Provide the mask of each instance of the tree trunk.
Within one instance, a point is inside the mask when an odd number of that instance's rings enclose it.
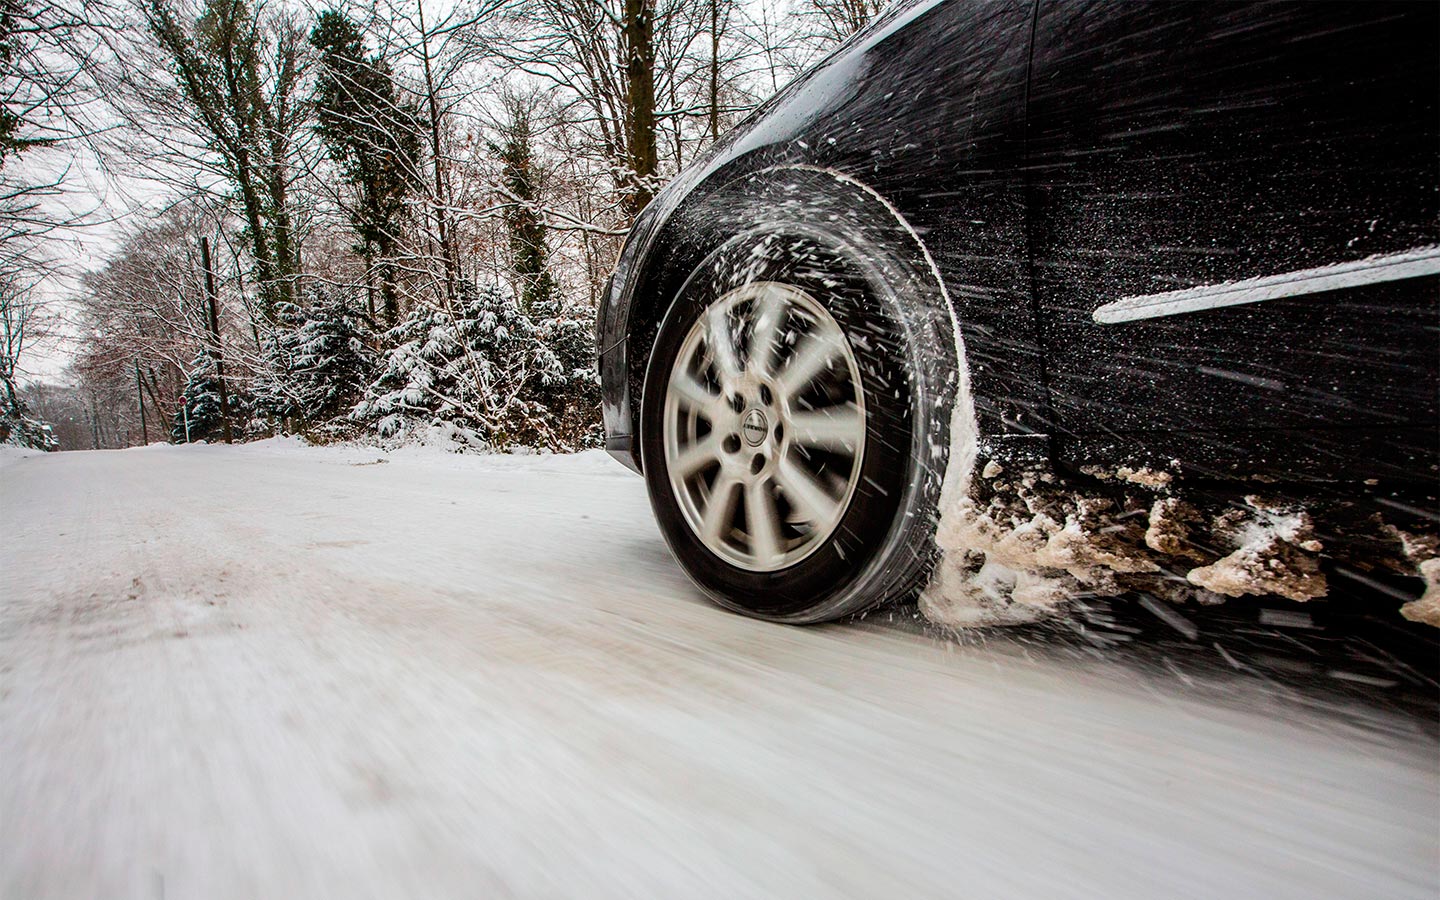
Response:
[[[148,446],[148,428],[146,420],[144,399],[143,382],[138,361],[137,359],[134,364],[138,407],[141,427],[142,431],[142,442],[141,446]]]
[[[101,449],[101,425],[98,410],[98,403],[92,394],[89,411],[89,415],[91,427],[93,449],[97,450]]]
[[[456,298],[458,257],[452,243],[454,239],[450,225],[450,197],[443,169],[439,103],[432,69],[428,33],[424,22],[423,3],[417,2],[416,6],[420,31],[423,70],[429,119],[429,133],[435,182],[436,210],[436,224],[445,275],[445,298],[452,307]]]
[[[375,283],[375,253],[372,242],[367,239],[364,243],[362,258],[365,266],[365,279],[368,316],[372,322],[376,322]]]
[[[630,183],[625,206],[632,217],[638,215],[653,197],[653,181],[658,169],[657,155],[654,80],[653,12],[652,0],[625,0],[622,30],[626,60],[626,106],[627,144]]]
[[[216,293],[209,241],[207,237],[201,237],[202,262],[205,278],[205,290],[208,308],[208,321],[211,338],[210,352],[216,367],[216,374],[222,420],[222,439],[228,444],[233,443],[226,381],[224,376],[223,349],[218,321],[218,313]]]
[[[160,412],[164,407],[158,399],[158,384],[154,368],[155,367],[146,365],[149,376],[149,380],[145,384],[145,391],[149,396],[151,401],[152,407],[156,412],[157,421],[160,421]]]
[[[710,0],[710,35],[711,39],[709,101],[709,128],[712,142],[717,141],[719,137],[719,81],[720,63],[719,59],[720,45],[719,23],[720,17],[720,0]]]

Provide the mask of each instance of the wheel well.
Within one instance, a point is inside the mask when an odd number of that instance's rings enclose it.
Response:
[[[649,254],[649,262],[635,291],[629,315],[626,344],[628,393],[631,398],[631,434],[638,438],[642,390],[649,361],[660,323],[688,275],[713,248],[724,242],[724,236],[717,231],[713,233],[702,232],[698,229],[675,229],[672,224],[666,228],[657,239]]]
[[[779,230],[789,223],[832,233],[850,244],[878,246],[906,260],[914,272],[927,276],[945,308],[954,338],[953,352],[945,354],[960,373],[962,402],[969,403],[963,350],[954,307],[939,272],[923,242],[901,215],[879,193],[842,173],[810,166],[784,166],[760,170],[691,195],[664,226],[649,253],[629,311],[627,334],[627,368],[632,434],[639,435],[640,396],[658,327],[687,277],[707,255],[737,233],[772,224]]]

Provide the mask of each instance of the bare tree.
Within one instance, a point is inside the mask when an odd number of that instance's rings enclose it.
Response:
[[[191,202],[178,205],[165,214],[132,230],[104,267],[86,276],[75,300],[83,344],[74,366],[81,385],[90,391],[91,406],[117,401],[128,409],[137,406],[134,369],[141,371],[140,388],[148,405],[168,418],[180,405],[184,386],[200,358],[212,366],[217,357],[223,357],[225,376],[248,379],[260,364],[258,339],[243,326],[249,317],[233,271],[225,278],[223,257],[214,258],[208,273],[214,284],[214,315],[206,288],[205,244],[224,246],[223,233],[204,204]]]
[[[123,81],[131,102],[125,109],[147,138],[222,177],[237,198],[255,268],[261,313],[272,320],[276,303],[293,303],[300,262],[290,190],[296,167],[296,147],[307,111],[300,99],[304,38],[291,15],[251,7],[243,0],[204,0],[199,9],[185,14],[165,0],[146,0],[141,10],[158,55],[149,66],[133,64]],[[174,141],[176,130],[192,134],[194,142]],[[169,71],[171,79],[156,79],[155,63]]]
[[[416,273],[436,284],[445,303],[454,304],[465,275],[467,256],[459,220],[469,214],[460,199],[471,187],[457,181],[457,170],[463,166],[462,153],[475,149],[475,126],[466,127],[463,109],[494,81],[480,70],[485,52],[467,36],[488,23],[505,0],[464,0],[447,9],[428,8],[422,0],[388,0],[375,11],[382,41],[380,51],[404,78],[420,110],[421,140],[426,156],[424,230],[412,244],[413,258],[421,266]]]
[[[26,398],[34,417],[50,425],[59,450],[70,450],[90,448],[99,449],[99,445],[82,392],[75,385],[57,381],[31,381],[26,387]]]
[[[28,406],[21,395],[18,380],[23,371],[23,357],[46,332],[52,323],[43,305],[39,302],[32,283],[23,282],[16,275],[0,276],[0,443],[11,442],[41,449],[50,449],[54,444],[48,427],[32,417]]]
[[[824,42],[831,43],[842,41],[858,31],[885,8],[885,0],[805,0],[806,4],[802,12],[812,24],[812,35]]]
[[[98,90],[95,78],[98,61],[109,57],[110,44],[116,39],[117,9],[110,0],[0,0],[0,273],[22,273],[24,279],[35,279],[51,270],[51,255],[41,246],[43,238],[57,228],[87,225],[98,203],[75,188],[76,158],[91,148],[103,129],[97,111]]]
[[[609,162],[625,215],[633,218],[653,197],[658,174],[655,31],[680,20],[681,3],[667,0],[667,7],[657,15],[654,0],[523,0],[512,9],[508,33],[494,46],[508,64],[553,83],[572,97],[566,113],[572,122],[588,131],[601,156]]]

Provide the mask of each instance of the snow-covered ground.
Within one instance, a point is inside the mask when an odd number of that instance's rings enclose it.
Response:
[[[19,898],[420,897],[1433,897],[1440,888],[1440,773],[1433,724],[1378,709],[1293,705],[1257,681],[1234,680],[1220,700],[1122,664],[1086,661],[1002,636],[963,645],[880,621],[802,629],[757,623],[711,608],[675,568],[652,522],[641,481],[597,452],[571,457],[462,457],[421,450],[392,452],[271,443],[4,457],[0,490],[0,895]]]

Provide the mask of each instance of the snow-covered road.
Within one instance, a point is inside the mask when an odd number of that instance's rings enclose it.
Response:
[[[273,441],[248,447],[165,448],[5,459],[0,481],[0,895],[17,898],[568,897],[1434,897],[1440,886],[1440,757],[1432,729],[1397,712],[1298,705],[1238,678],[1220,700],[1120,663],[1086,662],[1001,636],[967,646],[880,622],[798,629],[753,622],[709,607],[676,569],[652,522],[641,481],[598,453],[565,458],[486,458],[301,448]]]

